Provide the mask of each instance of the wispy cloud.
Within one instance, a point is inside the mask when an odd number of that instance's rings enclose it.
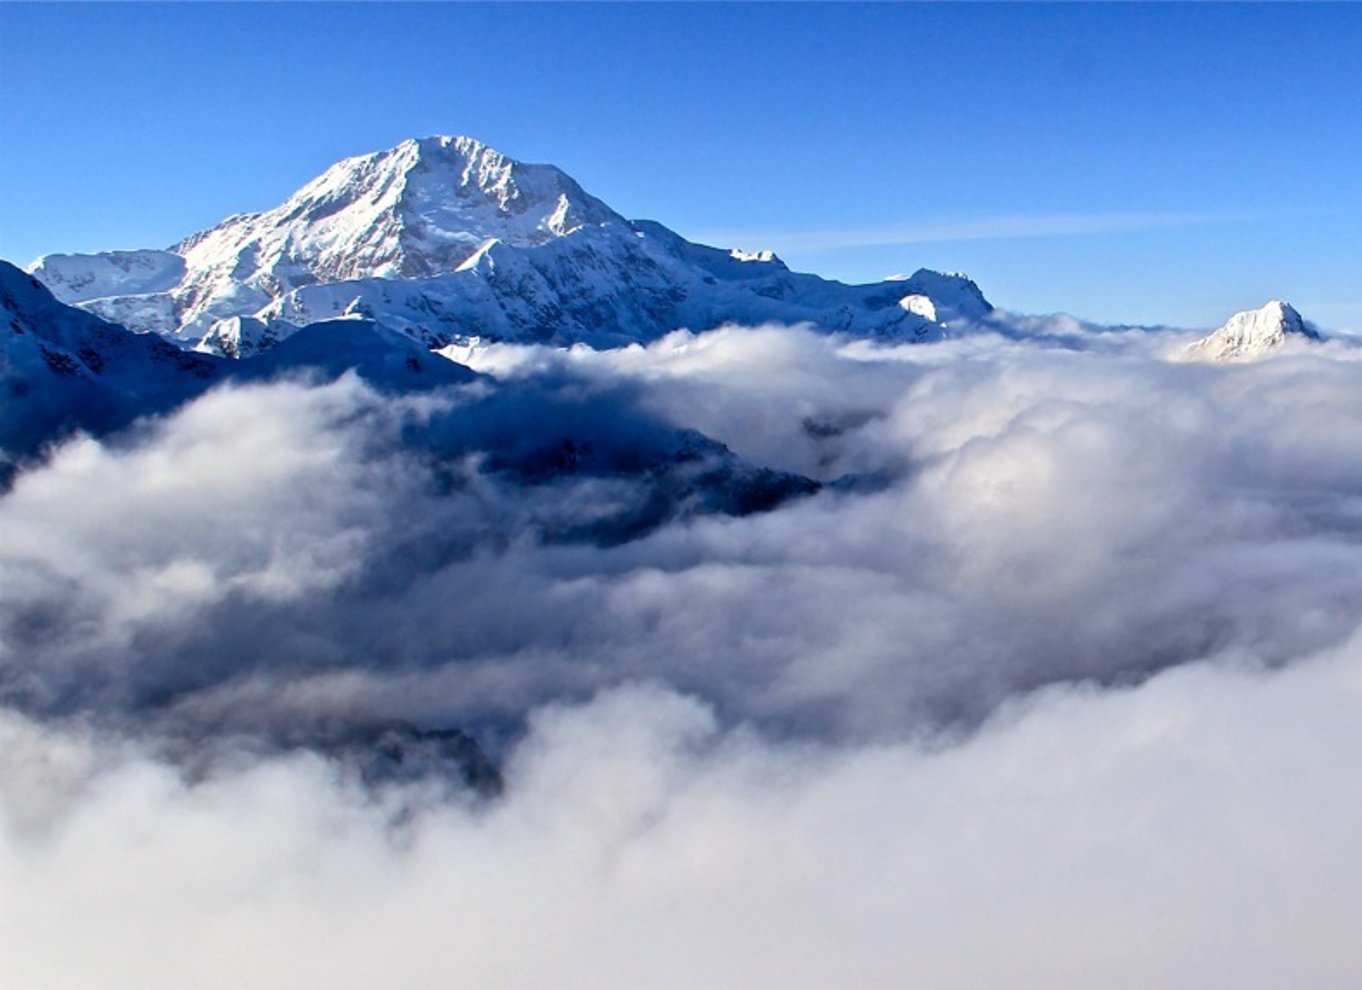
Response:
[[[1246,221],[1260,218],[1263,214],[1247,212],[1112,212],[1088,213],[1010,214],[906,221],[873,227],[802,230],[783,229],[702,231],[695,235],[701,241],[725,246],[758,247],[793,252],[831,251],[881,246],[977,240],[999,240],[1083,236]]]

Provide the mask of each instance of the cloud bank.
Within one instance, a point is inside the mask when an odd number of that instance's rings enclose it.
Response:
[[[1196,665],[1163,674],[1132,692],[1052,691],[1009,711],[958,747],[774,745],[751,732],[718,730],[714,711],[695,699],[648,686],[613,690],[586,706],[540,709],[508,769],[507,797],[483,810],[406,794],[402,810],[352,789],[315,756],[254,763],[190,787],[168,767],[135,751],[111,755],[107,740],[57,735],[11,716],[2,723],[7,830],[0,844],[0,922],[9,937],[0,973],[10,985],[35,987],[444,986],[884,986],[1144,986],[1190,983],[1212,987],[1350,986],[1359,971],[1354,925],[1362,900],[1356,845],[1362,802],[1351,761],[1362,741],[1358,644],[1272,677]]]
[[[170,417],[103,441],[74,440],[22,475],[0,502],[0,878],[5,982],[23,986],[457,985],[560,986],[1092,985],[1345,986],[1362,972],[1348,924],[1362,899],[1355,861],[1362,793],[1348,767],[1360,741],[1362,551],[1362,364],[1328,348],[1238,367],[1169,361],[1156,337],[1130,332],[1083,350],[980,338],[934,346],[875,348],[788,328],[730,328],[607,353],[494,347],[477,360],[504,381],[583,397],[582,440],[656,421],[702,431],[751,461],[820,479],[823,491],[756,515],[686,514],[619,542],[553,536],[650,495],[648,478],[622,471],[533,484],[412,440],[414,424],[458,422],[458,396],[382,397],[353,378],[218,389]],[[480,797],[437,774],[374,784],[326,744],[347,728],[389,724],[469,730],[504,769],[501,797]],[[540,419],[506,415],[507,428],[534,434]]]

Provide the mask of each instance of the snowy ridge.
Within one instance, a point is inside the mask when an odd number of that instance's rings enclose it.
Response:
[[[945,297],[929,314],[902,306],[904,298],[918,298],[920,286],[913,281],[886,286],[849,286],[790,271],[778,263],[737,262],[713,248],[716,258],[698,257],[693,244],[676,251],[674,236],[658,238],[655,227],[639,224],[639,230],[614,225],[590,229],[530,249],[517,249],[497,240],[486,243],[453,274],[419,279],[361,279],[304,286],[286,293],[251,317],[214,324],[201,348],[235,357],[254,353],[253,340],[282,340],[297,326],[325,319],[360,317],[374,319],[434,348],[474,338],[568,345],[581,342],[603,349],[652,339],[675,327],[708,328],[725,323],[809,322],[828,330],[888,339],[914,341],[942,339],[946,322],[963,316]],[[970,284],[959,292],[966,317],[984,314],[989,307],[980,294],[970,307]]]
[[[808,322],[827,330],[909,341],[941,339],[949,325],[982,321],[993,308],[969,279],[920,270],[913,278],[858,287],[791,272],[772,252],[724,250],[691,243],[658,223],[625,220],[554,166],[519,163],[468,137],[431,137],[338,162],[271,211],[235,216],[166,250],[46,256],[30,270],[69,302],[140,332],[155,332],[208,352],[239,358],[267,349],[308,323],[356,316],[378,321],[431,348],[474,338],[613,346],[655,338],[681,326],[702,330],[727,322]]]
[[[1258,309],[1236,312],[1223,326],[1188,347],[1189,355],[1217,360],[1249,360],[1265,356],[1280,348],[1290,340],[1320,340],[1320,334],[1288,303],[1274,299]]]

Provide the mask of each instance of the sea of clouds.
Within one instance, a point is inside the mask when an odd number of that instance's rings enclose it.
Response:
[[[220,387],[173,415],[111,438],[71,440],[19,476],[0,505],[0,983],[20,987],[724,986],[1351,986],[1362,976],[1354,919],[1362,915],[1362,631],[1362,361],[1343,345],[1317,346],[1248,365],[1180,361],[1168,336],[1134,331],[1083,338],[1081,327],[1027,342],[980,336],[933,346],[879,347],[791,328],[732,328],[609,352],[493,346],[472,359],[507,385],[579,398],[583,435],[661,421],[704,432],[749,461],[824,481],[823,491],[757,515],[685,514],[625,542],[554,537],[636,498],[640,479],[580,475],[537,485],[408,443],[415,425],[458,414],[460,394],[380,395],[356,379]],[[392,722],[469,730],[502,768],[502,793],[481,796],[447,779],[370,782],[310,737]]]

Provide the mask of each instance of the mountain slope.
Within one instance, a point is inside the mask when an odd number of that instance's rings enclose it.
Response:
[[[5,479],[14,460],[34,455],[46,444],[76,429],[102,434],[120,428],[139,416],[166,411],[221,380],[226,363],[212,356],[187,352],[153,335],[138,335],[56,300],[41,282],[0,260],[0,406],[0,483]]]
[[[0,454],[0,461],[9,464],[37,454],[43,447],[76,430],[101,435],[114,432],[142,416],[166,413],[226,381],[260,381],[300,375],[323,382],[353,371],[376,389],[393,392],[412,392],[465,383],[480,377],[467,367],[428,352],[407,338],[362,320],[329,321],[302,328],[282,346],[252,360],[237,362],[185,350],[152,334],[136,334],[81,309],[62,304],[39,281],[6,262],[0,261]]]
[[[432,348],[471,338],[616,345],[655,338],[681,325],[700,330],[726,322],[809,322],[826,329],[900,340],[939,340],[949,323],[983,320],[992,307],[969,279],[923,271],[909,279],[856,287],[793,272],[769,253],[751,255],[693,244],[658,223],[626,220],[553,166],[519,163],[470,138],[433,137],[338,162],[273,210],[233,217],[164,251],[45,256],[31,268],[60,298],[139,331],[153,331],[226,356],[243,357],[274,345],[303,325],[340,316],[369,317]]]

